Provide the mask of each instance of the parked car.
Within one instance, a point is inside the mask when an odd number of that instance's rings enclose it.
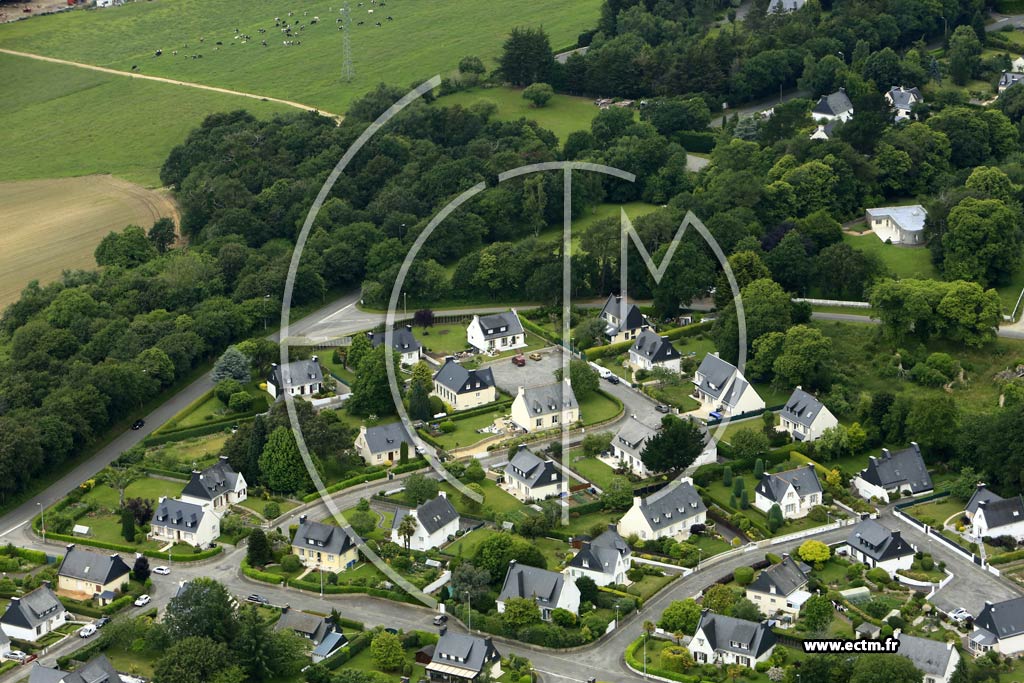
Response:
[[[17,650],[13,650],[3,655],[7,659],[12,660],[24,663],[27,659],[27,655],[23,651]]]
[[[251,594],[245,599],[249,602],[265,605],[269,605],[269,600],[265,597],[258,594]]]
[[[138,430],[145,426],[145,421],[142,419],[137,419],[131,426],[131,430]]]
[[[164,575],[168,575],[171,573],[169,567],[165,566],[157,566],[152,570],[154,574]]]
[[[667,414],[670,412],[670,408],[668,405],[660,404],[655,407],[657,412]]]
[[[518,367],[522,367],[526,365],[526,361],[525,357],[520,354],[513,357],[511,362]]]
[[[949,615],[952,620],[961,623],[965,622],[970,619],[973,619],[972,615],[963,608],[955,608]]]
[[[93,623],[96,628],[101,628],[110,623],[112,619],[109,617],[102,617]]]
[[[534,352],[528,355],[531,360],[538,361],[542,360],[542,355],[538,352]]]
[[[439,614],[433,618],[433,625],[438,626],[445,624],[448,620],[448,616],[445,614]]]
[[[145,606],[151,602],[151,597],[147,594],[140,595],[134,602],[134,605],[137,607]]]
[[[87,638],[93,635],[97,632],[97,627],[93,624],[87,624],[81,628],[78,632],[79,638]]]
[[[616,385],[620,383],[620,379],[617,375],[613,374],[609,374],[606,379],[609,383],[614,384]]]

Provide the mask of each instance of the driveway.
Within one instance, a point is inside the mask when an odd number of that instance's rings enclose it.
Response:
[[[496,384],[500,390],[515,397],[519,386],[528,387],[534,387],[554,383],[556,380],[554,372],[562,367],[563,357],[561,346],[553,346],[538,351],[541,355],[541,361],[535,361],[527,358],[525,366],[519,367],[513,364],[510,357],[483,364],[492,370]]]

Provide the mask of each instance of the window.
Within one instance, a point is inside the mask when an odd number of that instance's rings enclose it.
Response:
[[[539,427],[543,426],[543,419],[541,418],[537,418],[535,422],[535,426]]]

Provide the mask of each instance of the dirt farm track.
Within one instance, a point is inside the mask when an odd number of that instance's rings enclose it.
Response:
[[[57,279],[64,270],[95,268],[93,252],[102,237],[112,230],[118,231],[128,224],[135,224],[147,229],[160,217],[170,216],[178,223],[177,206],[166,192],[146,189],[106,174],[74,178],[0,182],[0,309],[16,300],[20,292],[29,281],[37,279],[44,283]]]

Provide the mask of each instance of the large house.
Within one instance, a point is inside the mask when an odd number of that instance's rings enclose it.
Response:
[[[651,473],[643,463],[642,456],[647,442],[657,434],[656,430],[632,416],[623,425],[611,440],[612,456],[617,459],[620,468],[625,469],[642,478],[648,477]]]
[[[301,515],[299,519],[300,524],[291,544],[292,554],[297,555],[304,566],[308,568],[319,568],[324,571],[337,572],[346,570],[355,565],[358,560],[358,553],[356,544],[346,531],[339,527],[309,520],[306,515]]]
[[[125,683],[128,679],[122,678],[105,654],[100,654],[72,672],[63,671],[58,668],[51,668],[41,665],[37,659],[34,663],[29,675],[28,683]]]
[[[821,97],[816,104],[812,111],[812,118],[820,123],[838,120],[844,122],[849,121],[853,116],[854,111],[852,103],[842,87],[838,91]]]
[[[695,633],[689,644],[689,649],[695,661],[700,664],[740,665],[752,668],[758,663],[765,661],[770,657],[777,639],[766,621],[758,623],[721,615],[706,609],[701,614]]]
[[[894,531],[871,519],[864,519],[852,530],[846,541],[846,545],[839,548],[840,553],[845,549],[850,558],[871,568],[880,567],[893,577],[899,569],[911,569],[916,549],[902,538],[900,530]]]
[[[474,681],[484,672],[488,672],[490,680],[496,680],[502,675],[500,654],[496,649],[490,637],[483,638],[456,633],[444,632],[440,637],[434,648],[431,660],[426,666],[426,672],[431,681],[441,681],[453,683],[460,683]]]
[[[762,613],[789,623],[795,621],[803,605],[811,595],[806,589],[810,567],[795,561],[787,554],[783,554],[782,561],[762,570],[754,581],[746,587],[746,598],[755,604]]]
[[[681,354],[672,344],[667,337],[663,337],[650,330],[644,330],[637,337],[629,351],[629,364],[635,370],[643,370],[650,371],[657,368],[679,373]]]
[[[236,472],[228,462],[227,456],[221,456],[218,462],[202,471],[194,470],[188,483],[184,488],[179,498],[183,501],[203,505],[210,505],[218,513],[222,512],[232,505],[240,503],[247,499],[247,483],[242,474]]]
[[[764,410],[766,404],[737,368],[721,358],[715,353],[708,353],[693,377],[694,395],[707,410],[724,415],[737,415]]]
[[[563,609],[578,615],[580,602],[580,593],[573,578],[559,573],[521,564],[512,559],[509,566],[502,588],[497,599],[497,613],[504,613],[506,601],[513,598],[533,599],[539,607],[542,620],[550,621],[552,610]]]
[[[563,573],[574,580],[583,577],[588,577],[598,586],[626,584],[630,583],[627,574],[632,565],[631,548],[617,531],[614,524],[610,524],[608,529],[591,541],[582,543],[579,551],[567,565]]]
[[[977,539],[988,537],[1010,536],[1019,542],[1024,540],[1024,498],[1019,494],[1010,498],[1003,498],[983,487],[979,487],[972,496],[967,508],[971,524],[971,535]]]
[[[422,355],[422,347],[420,342],[415,338],[411,324],[401,327],[397,327],[392,330],[392,348],[399,356],[400,365],[411,366],[418,362]],[[368,332],[367,335],[374,349],[386,341],[386,332]]]
[[[1024,652],[1024,596],[995,603],[986,600],[982,612],[974,619],[974,630],[968,639],[968,647],[976,657],[993,650],[1005,656],[1012,656]]]
[[[924,245],[924,230],[927,213],[923,206],[919,205],[904,206],[870,208],[866,210],[866,221],[873,232],[884,242],[903,245]]]
[[[481,406],[496,400],[497,394],[493,373],[490,368],[480,369],[467,369],[450,357],[433,377],[433,389],[431,393],[450,405],[455,412]]]
[[[499,352],[520,348],[527,346],[524,329],[516,311],[514,310],[481,316],[474,315],[467,328],[467,342],[480,353]]]
[[[58,572],[57,594],[77,600],[96,599],[101,605],[110,604],[129,582],[130,568],[117,553],[107,554],[69,544]]]
[[[182,500],[161,497],[151,520],[149,536],[153,540],[170,543],[186,543],[197,548],[208,548],[220,535],[220,517],[210,504],[202,505]]]
[[[972,520],[974,515],[977,511],[978,507],[981,502],[990,502],[1002,500],[1002,497],[990,490],[982,483],[978,483],[974,492],[968,502],[965,508],[965,515],[969,521]]]
[[[312,356],[310,360],[294,361],[282,366],[274,363],[267,379],[267,390],[275,399],[283,396],[286,392],[293,396],[310,396],[323,392],[323,374],[317,356]]]
[[[562,382],[532,387],[519,387],[511,408],[511,418],[514,424],[527,432],[533,432],[557,428],[564,424],[571,425],[580,419],[579,405],[568,379]]]
[[[21,597],[12,597],[0,621],[0,628],[6,636],[12,639],[34,642],[65,624],[67,612],[55,593],[51,589],[47,582]]]
[[[782,430],[788,433],[795,441],[813,441],[821,437],[823,431],[838,426],[838,420],[821,401],[803,390],[798,385],[780,412],[780,421]]]
[[[883,447],[881,457],[871,456],[867,467],[861,471],[853,481],[854,486],[860,496],[868,501],[874,498],[888,503],[892,494],[920,495],[932,491],[933,487],[932,481],[922,457],[919,446],[916,442],[912,442],[910,447],[894,453]]]
[[[669,536],[681,540],[689,537],[693,526],[705,524],[707,516],[707,509],[689,478],[685,478],[671,483],[646,498],[634,497],[632,506],[620,519],[617,527],[620,534],[627,537],[634,534],[643,540],[650,540]]]
[[[998,94],[1002,94],[1007,89],[1024,80],[1024,73],[1018,72],[1011,72],[1003,71],[998,82],[997,89]]]
[[[505,482],[507,490],[514,496],[522,501],[540,500],[561,494],[563,475],[553,461],[539,457],[524,444],[521,444],[505,469]]]
[[[364,425],[360,426],[360,431],[355,440],[355,445],[363,459],[369,465],[388,465],[400,459],[402,442],[408,444],[409,457],[413,457],[414,444],[403,424],[398,422],[368,427]]]
[[[895,629],[892,636],[899,641],[898,655],[908,658],[918,670],[924,674],[923,683],[949,683],[961,660],[959,652],[952,642],[945,642],[903,634],[901,629]]]
[[[617,343],[636,339],[644,330],[649,330],[650,326],[645,317],[636,304],[629,303],[620,296],[610,295],[599,315],[600,319],[606,324],[604,333],[609,343]]]
[[[923,102],[923,97],[919,89],[915,87],[909,88],[902,86],[893,86],[889,91],[885,93],[884,97],[889,107],[895,111],[895,121],[909,120],[913,106]]]
[[[811,508],[822,503],[822,489],[813,465],[809,464],[803,467],[776,473],[764,473],[755,490],[754,507],[767,514],[774,505],[778,504],[785,519],[796,519],[805,517]]]
[[[409,539],[409,549],[423,551],[441,546],[459,530],[460,516],[446,496],[445,492],[441,491],[438,496],[403,514],[399,512],[395,514],[391,531],[391,540],[397,544],[404,546],[407,539],[398,532],[404,518],[410,516],[415,520],[416,526],[414,533]]]

